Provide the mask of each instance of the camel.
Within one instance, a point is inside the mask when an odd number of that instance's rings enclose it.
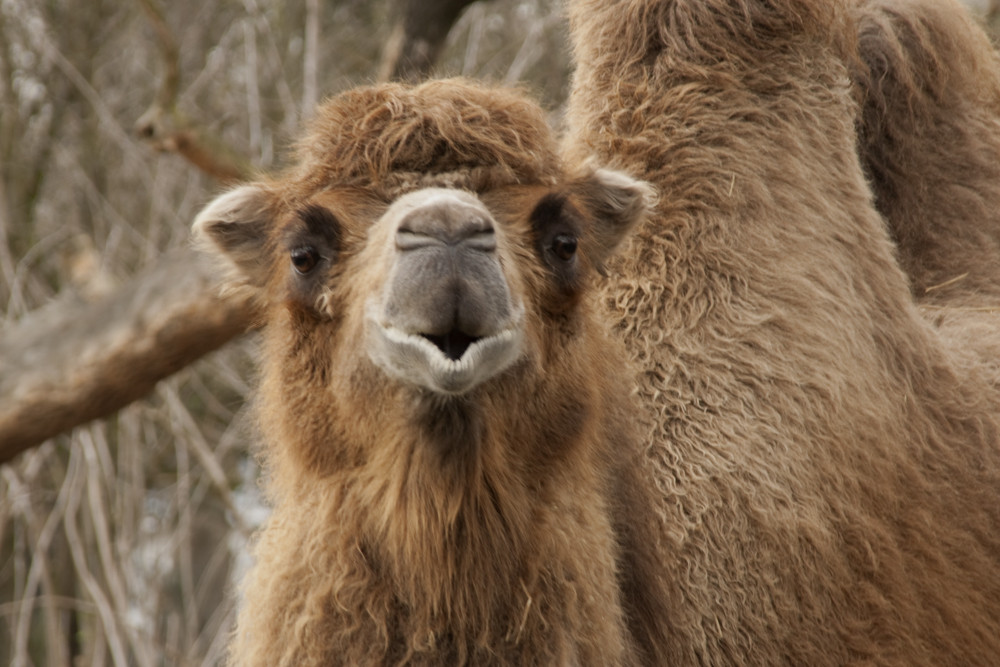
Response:
[[[215,199],[195,220],[195,232],[234,276],[234,288],[252,292],[266,320],[257,406],[272,515],[254,547],[255,565],[247,579],[230,659],[234,665],[637,665],[644,641],[626,622],[634,604],[622,594],[652,562],[645,538],[654,522],[631,413],[622,345],[610,335],[595,301],[594,281],[612,252],[648,208],[652,194],[646,185],[619,173],[589,166],[567,171],[541,109],[520,94],[455,79],[412,87],[390,84],[350,91],[322,105],[297,150],[296,165],[280,177],[241,186]]]
[[[859,51],[863,64],[854,74],[862,102],[859,124],[861,159],[875,196],[875,205],[888,224],[900,264],[910,279],[911,292],[953,350],[963,350],[991,368],[992,384],[1000,387],[1000,340],[994,334],[1000,324],[1000,192],[1000,60],[987,37],[958,2],[953,0],[865,0],[858,9]]]
[[[881,165],[905,154],[885,141],[897,116],[892,104],[912,101],[883,88],[886,113],[875,125],[880,89],[873,87],[863,117],[850,78],[878,48],[872,25],[889,26],[888,42],[905,42],[879,14],[883,9],[816,0],[644,0],[613,2],[574,0],[569,5],[575,71],[564,151],[569,163],[595,159],[649,181],[659,192],[659,205],[608,267],[604,297],[634,363],[640,367],[639,400],[645,407],[645,452],[657,483],[662,574],[668,582],[667,640],[656,664],[689,665],[993,664],[1000,653],[1000,401],[992,363],[970,353],[919,308],[910,287],[951,275],[927,262],[933,246],[907,246],[905,238],[949,225],[974,238],[977,195],[997,209],[996,186],[973,181],[969,201],[949,223],[879,195],[889,222],[880,217],[861,155],[879,193],[883,179],[906,197],[908,174],[941,177],[934,160],[953,149],[952,166],[970,144],[928,150],[940,139],[931,132],[905,147],[920,166],[895,162],[900,172],[881,173]],[[941,71],[941,79],[964,98],[967,116],[992,117],[981,160],[996,159],[996,115],[985,103],[996,91],[972,97],[958,78]],[[923,4],[883,3],[933,33],[947,18]],[[995,276],[995,256],[987,246],[978,258],[960,258]],[[952,202],[925,191],[927,212],[946,211]],[[979,36],[969,36],[978,62],[991,63]],[[901,59],[919,72],[925,66],[903,50]],[[988,344],[996,349],[997,332],[979,329]]]
[[[955,291],[926,290],[956,270],[988,269],[989,254],[964,258],[936,228],[953,224],[959,237],[976,237],[976,223],[920,188],[928,218],[908,206],[905,168],[937,178],[933,136],[910,146],[925,162],[913,166],[889,139],[906,122],[891,77],[950,41],[902,39],[909,24],[935,31],[945,21],[916,0],[852,5],[824,0],[569,0],[568,11],[577,66],[561,145],[538,107],[520,92],[454,79],[409,86],[388,84],[349,91],[323,104],[296,148],[294,167],[219,195],[195,220],[194,233],[228,273],[230,286],[253,295],[265,320],[256,411],[272,516],[257,539],[232,646],[233,665],[844,665],[990,665],[1000,653],[1000,391],[988,341],[964,348],[977,311],[933,315],[928,307],[962,307],[995,284],[981,275]],[[990,118],[985,98],[967,97],[969,117]],[[908,244],[909,233],[937,239],[949,260],[927,243]],[[878,75],[883,45],[900,57]],[[969,186],[991,202],[988,182]]]

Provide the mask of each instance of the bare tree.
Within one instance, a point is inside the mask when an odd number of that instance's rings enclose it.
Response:
[[[198,257],[185,252],[159,263],[138,280],[93,302],[60,300],[34,313],[0,340],[0,354],[5,372],[0,381],[0,461],[7,461],[24,449],[25,444],[40,443],[72,427],[109,414],[148,394],[156,383],[226,343],[249,328],[251,307],[242,300],[218,296],[212,272]]]

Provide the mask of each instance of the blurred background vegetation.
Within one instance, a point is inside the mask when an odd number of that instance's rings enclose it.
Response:
[[[286,147],[318,99],[360,83],[427,72],[425,65],[407,71],[398,60],[406,45],[408,0],[0,0],[0,339],[37,312],[93,302],[111,294],[171,251],[186,247],[192,217],[224,183],[250,171],[280,168]],[[0,468],[0,665],[213,665],[221,662],[235,606],[234,583],[245,564],[247,539],[267,514],[258,495],[244,406],[253,386],[252,334],[161,381],[150,395],[107,418],[80,426],[24,453]],[[429,54],[435,75],[463,75],[526,85],[558,119],[568,88],[569,61],[559,0],[412,0],[415,6],[450,5],[457,19],[441,20],[442,50]],[[969,1],[991,28],[1000,25],[1000,1]]]

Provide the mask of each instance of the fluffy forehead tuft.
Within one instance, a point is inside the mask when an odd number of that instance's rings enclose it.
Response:
[[[376,187],[396,182],[410,174],[430,175],[460,172],[489,172],[489,181],[521,184],[551,183],[561,172],[555,139],[542,110],[517,90],[488,87],[461,78],[428,82],[417,86],[385,84],[348,91],[322,104],[297,147],[295,176],[302,188],[314,191],[339,183]]]

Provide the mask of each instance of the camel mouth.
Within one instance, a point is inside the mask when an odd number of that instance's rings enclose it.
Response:
[[[419,386],[441,394],[456,395],[465,393],[507,369],[521,356],[523,332],[521,326],[523,311],[518,310],[505,327],[489,335],[477,337],[455,330],[443,335],[412,333],[396,327],[370,311],[368,319],[368,353],[371,360],[389,375],[405,382]]]
[[[438,348],[449,360],[456,361],[460,360],[468,349],[482,337],[472,336],[458,330],[454,330],[442,335],[420,334]]]

